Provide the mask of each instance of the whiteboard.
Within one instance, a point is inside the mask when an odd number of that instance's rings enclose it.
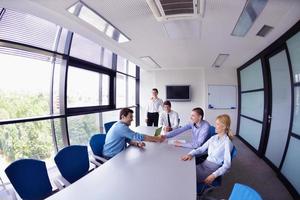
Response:
[[[237,90],[236,86],[232,85],[208,85],[208,108],[211,109],[236,109],[237,105],[236,94],[237,96]]]

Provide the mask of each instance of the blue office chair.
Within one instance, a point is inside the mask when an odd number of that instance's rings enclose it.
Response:
[[[55,157],[54,159],[57,166],[63,178],[70,183],[73,183],[82,177],[86,175],[89,171],[89,158],[88,153],[87,146],[76,145],[73,145],[66,147],[59,151]]]
[[[43,199],[47,197],[57,191],[52,191],[52,187],[49,179],[47,170],[45,162],[37,160],[31,159],[22,159],[14,162],[8,166],[5,170],[5,172],[11,183],[19,195],[22,199],[31,200]]]
[[[229,198],[229,200],[262,200],[262,197],[253,189],[245,185],[244,185],[237,183],[234,186],[234,187]]]
[[[201,155],[197,155],[196,158],[196,165],[201,163],[206,159],[208,155],[208,151],[203,152]],[[207,141],[213,136],[216,135],[215,128],[214,126],[210,126],[209,128],[209,132],[203,144]]]
[[[222,185],[222,176],[217,177],[214,181],[213,181],[211,185],[207,185],[203,183],[197,184],[197,194],[199,195],[203,195],[203,193],[205,197],[204,191],[208,191],[207,192],[214,188],[219,187]],[[231,160],[236,157],[237,153],[237,150],[234,145],[231,151]]]
[[[105,132],[108,133],[108,132],[113,125],[114,124],[118,121],[110,121],[112,122],[108,122],[104,124]]]
[[[209,128],[209,132],[206,138],[204,143],[208,140],[213,136],[216,135],[215,127],[214,126],[210,126]]]
[[[99,163],[103,164],[103,163],[107,161],[104,157],[103,159],[103,154],[102,154],[104,143],[105,145],[105,141],[106,135],[104,134],[95,134],[90,138],[90,142],[89,143],[92,150],[94,159]]]

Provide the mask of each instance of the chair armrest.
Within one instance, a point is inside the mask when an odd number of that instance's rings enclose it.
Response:
[[[53,182],[54,182],[54,184],[59,188],[57,189],[61,190],[66,187],[70,185],[71,185],[65,178],[60,175],[56,177]]]
[[[99,160],[103,162],[104,163],[108,161],[108,160],[99,156],[95,155],[92,156],[97,160]]]
[[[93,159],[89,159],[90,162],[95,165],[96,168],[102,165],[100,164],[102,163],[100,163]]]

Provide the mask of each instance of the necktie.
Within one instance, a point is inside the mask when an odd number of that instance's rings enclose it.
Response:
[[[168,126],[171,127],[171,125],[169,113],[167,114]]]

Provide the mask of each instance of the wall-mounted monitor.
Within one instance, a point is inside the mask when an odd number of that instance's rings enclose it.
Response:
[[[191,101],[190,90],[190,85],[167,85],[166,88],[166,99],[172,101]]]

